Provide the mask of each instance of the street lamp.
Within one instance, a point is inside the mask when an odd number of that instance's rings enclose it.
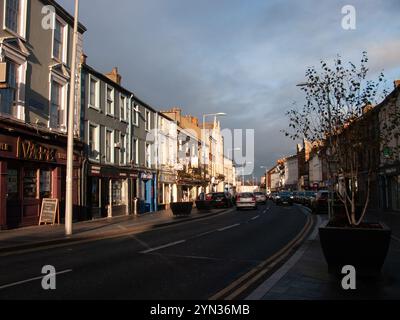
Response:
[[[67,155],[66,189],[65,223],[65,235],[68,236],[72,235],[73,202],[73,162],[74,140],[74,120],[76,97],[76,59],[77,51],[78,29],[79,4],[79,0],[75,0],[74,26],[72,50],[71,68],[70,89],[69,103],[68,118],[68,132]]]
[[[227,116],[227,113],[219,112],[220,113],[204,114],[203,117],[203,132],[201,136],[203,137],[203,151],[204,155],[203,156],[204,172],[205,172],[206,158],[205,150],[206,136],[206,128],[205,124],[206,122],[206,118],[212,116],[216,118],[216,117],[223,116]],[[211,149],[211,146],[210,147]]]

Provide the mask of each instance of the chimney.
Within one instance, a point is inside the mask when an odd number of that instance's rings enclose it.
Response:
[[[396,88],[400,87],[400,80],[395,80],[394,83],[394,87]]]
[[[86,64],[87,60],[87,55],[86,55],[83,53],[82,52],[80,60],[81,64]]]
[[[121,76],[118,72],[118,68],[116,67],[114,67],[110,73],[105,74],[108,78],[119,85],[121,85],[121,80],[122,80]]]

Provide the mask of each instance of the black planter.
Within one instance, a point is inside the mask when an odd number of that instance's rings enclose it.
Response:
[[[209,211],[211,210],[213,206],[211,201],[202,200],[198,200],[197,202],[196,200],[196,208],[201,211]]]
[[[328,264],[329,272],[336,274],[341,274],[342,268],[347,265],[351,265],[355,267],[357,275],[362,276],[378,276],[384,263],[389,248],[391,237],[391,231],[385,224],[380,224],[383,228],[361,228],[339,227],[329,226],[328,222],[327,224],[319,229],[320,241],[325,258]]]
[[[175,203],[171,203],[171,209],[174,215],[177,216],[186,216],[190,215],[193,207],[193,202],[177,202]]]

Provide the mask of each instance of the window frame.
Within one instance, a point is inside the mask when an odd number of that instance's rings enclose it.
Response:
[[[6,24],[6,20],[7,14],[6,16],[7,8],[7,2],[11,0],[4,0],[3,5],[3,22],[2,20],[3,27],[2,25],[3,30],[4,30],[17,37],[24,40],[26,39],[27,17],[27,0],[18,0],[19,2],[19,8],[17,26],[17,32],[9,28]]]
[[[115,91],[114,87],[113,87],[108,84],[106,84],[105,91],[105,114],[111,117],[115,117]],[[109,103],[108,94],[108,90],[111,89],[112,96],[111,97],[111,102],[112,100],[111,107],[112,108],[111,112],[109,112],[108,107],[108,101]]]
[[[146,109],[145,110],[145,130],[148,132],[152,131],[151,130],[151,114],[150,110]]]
[[[54,13],[54,27],[52,30],[52,38],[51,55],[52,59],[56,61],[64,64],[67,65],[67,61],[68,41],[68,24],[60,17]],[[56,24],[57,22],[61,25],[62,29],[61,36],[62,34],[61,60],[60,58],[55,56],[54,54],[55,44],[55,36]]]
[[[128,103],[128,96],[125,95],[121,93],[119,94],[120,114],[120,121],[128,123],[127,122],[130,120],[125,117],[127,117]],[[123,102],[124,100],[124,104]]]
[[[134,153],[135,151],[134,159],[134,163],[135,165],[139,165],[139,139],[137,138],[133,138],[134,150],[135,148]]]
[[[120,165],[126,165],[127,163],[127,134],[120,132],[120,142],[121,146],[119,156],[120,154],[120,160],[119,158]]]
[[[105,163],[110,164],[114,163],[114,130],[106,127],[105,130],[105,136],[104,141],[105,149],[104,160],[105,158]],[[111,133],[110,138],[110,161],[107,160],[107,133],[109,132]]]
[[[139,105],[134,102],[133,101],[134,107],[132,108],[133,112],[133,115],[132,124],[137,127],[139,127],[139,119],[140,109]]]
[[[100,91],[101,84],[100,80],[96,77],[90,74],[89,73],[88,90],[88,107],[94,109],[98,111],[100,110],[100,97],[101,89]],[[93,80],[97,82],[97,84],[95,90],[96,90],[95,95],[95,104],[97,105],[92,105],[91,102],[91,92],[92,94],[91,88],[92,90],[91,85]]]
[[[49,129],[59,131],[64,133],[67,132],[67,117],[68,95],[68,81],[65,79],[52,72],[50,73],[49,90],[49,112],[48,127]],[[55,82],[60,85],[61,89],[61,94],[60,101],[62,109],[64,113],[63,119],[63,123],[60,124],[58,128],[52,128],[51,125],[52,96],[53,82]]]
[[[96,133],[95,138],[96,136],[95,147],[95,151],[99,152],[98,153],[98,157],[96,158],[95,159],[92,155],[92,149],[91,151],[89,147],[88,153],[89,159],[96,162],[100,162],[101,157],[100,152],[100,139],[101,141],[100,132],[100,125],[95,123],[92,121],[88,121],[88,127],[87,144],[90,148],[90,131],[91,127],[95,127],[96,129]]]

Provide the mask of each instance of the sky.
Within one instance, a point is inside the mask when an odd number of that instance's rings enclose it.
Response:
[[[166,110],[176,106],[182,107],[184,113],[200,117],[205,113],[225,112],[228,116],[220,118],[223,128],[255,130],[255,175],[261,176],[266,172],[261,166],[272,167],[277,159],[296,153],[296,145],[280,131],[289,127],[285,113],[294,102],[303,104],[304,96],[296,85],[304,81],[306,68],[318,65],[321,58],[330,61],[340,53],[344,61],[360,62],[362,51],[368,51],[371,79],[383,70],[389,83],[400,78],[400,0],[394,0],[270,0],[89,0],[80,0],[80,20],[88,29],[84,36],[84,50],[88,57],[87,63],[101,72],[109,72],[115,65],[119,68],[124,86],[158,110]],[[342,8],[346,5],[353,5],[356,11],[356,30],[346,30],[342,29]],[[58,0],[69,12],[73,12],[73,0]]]

